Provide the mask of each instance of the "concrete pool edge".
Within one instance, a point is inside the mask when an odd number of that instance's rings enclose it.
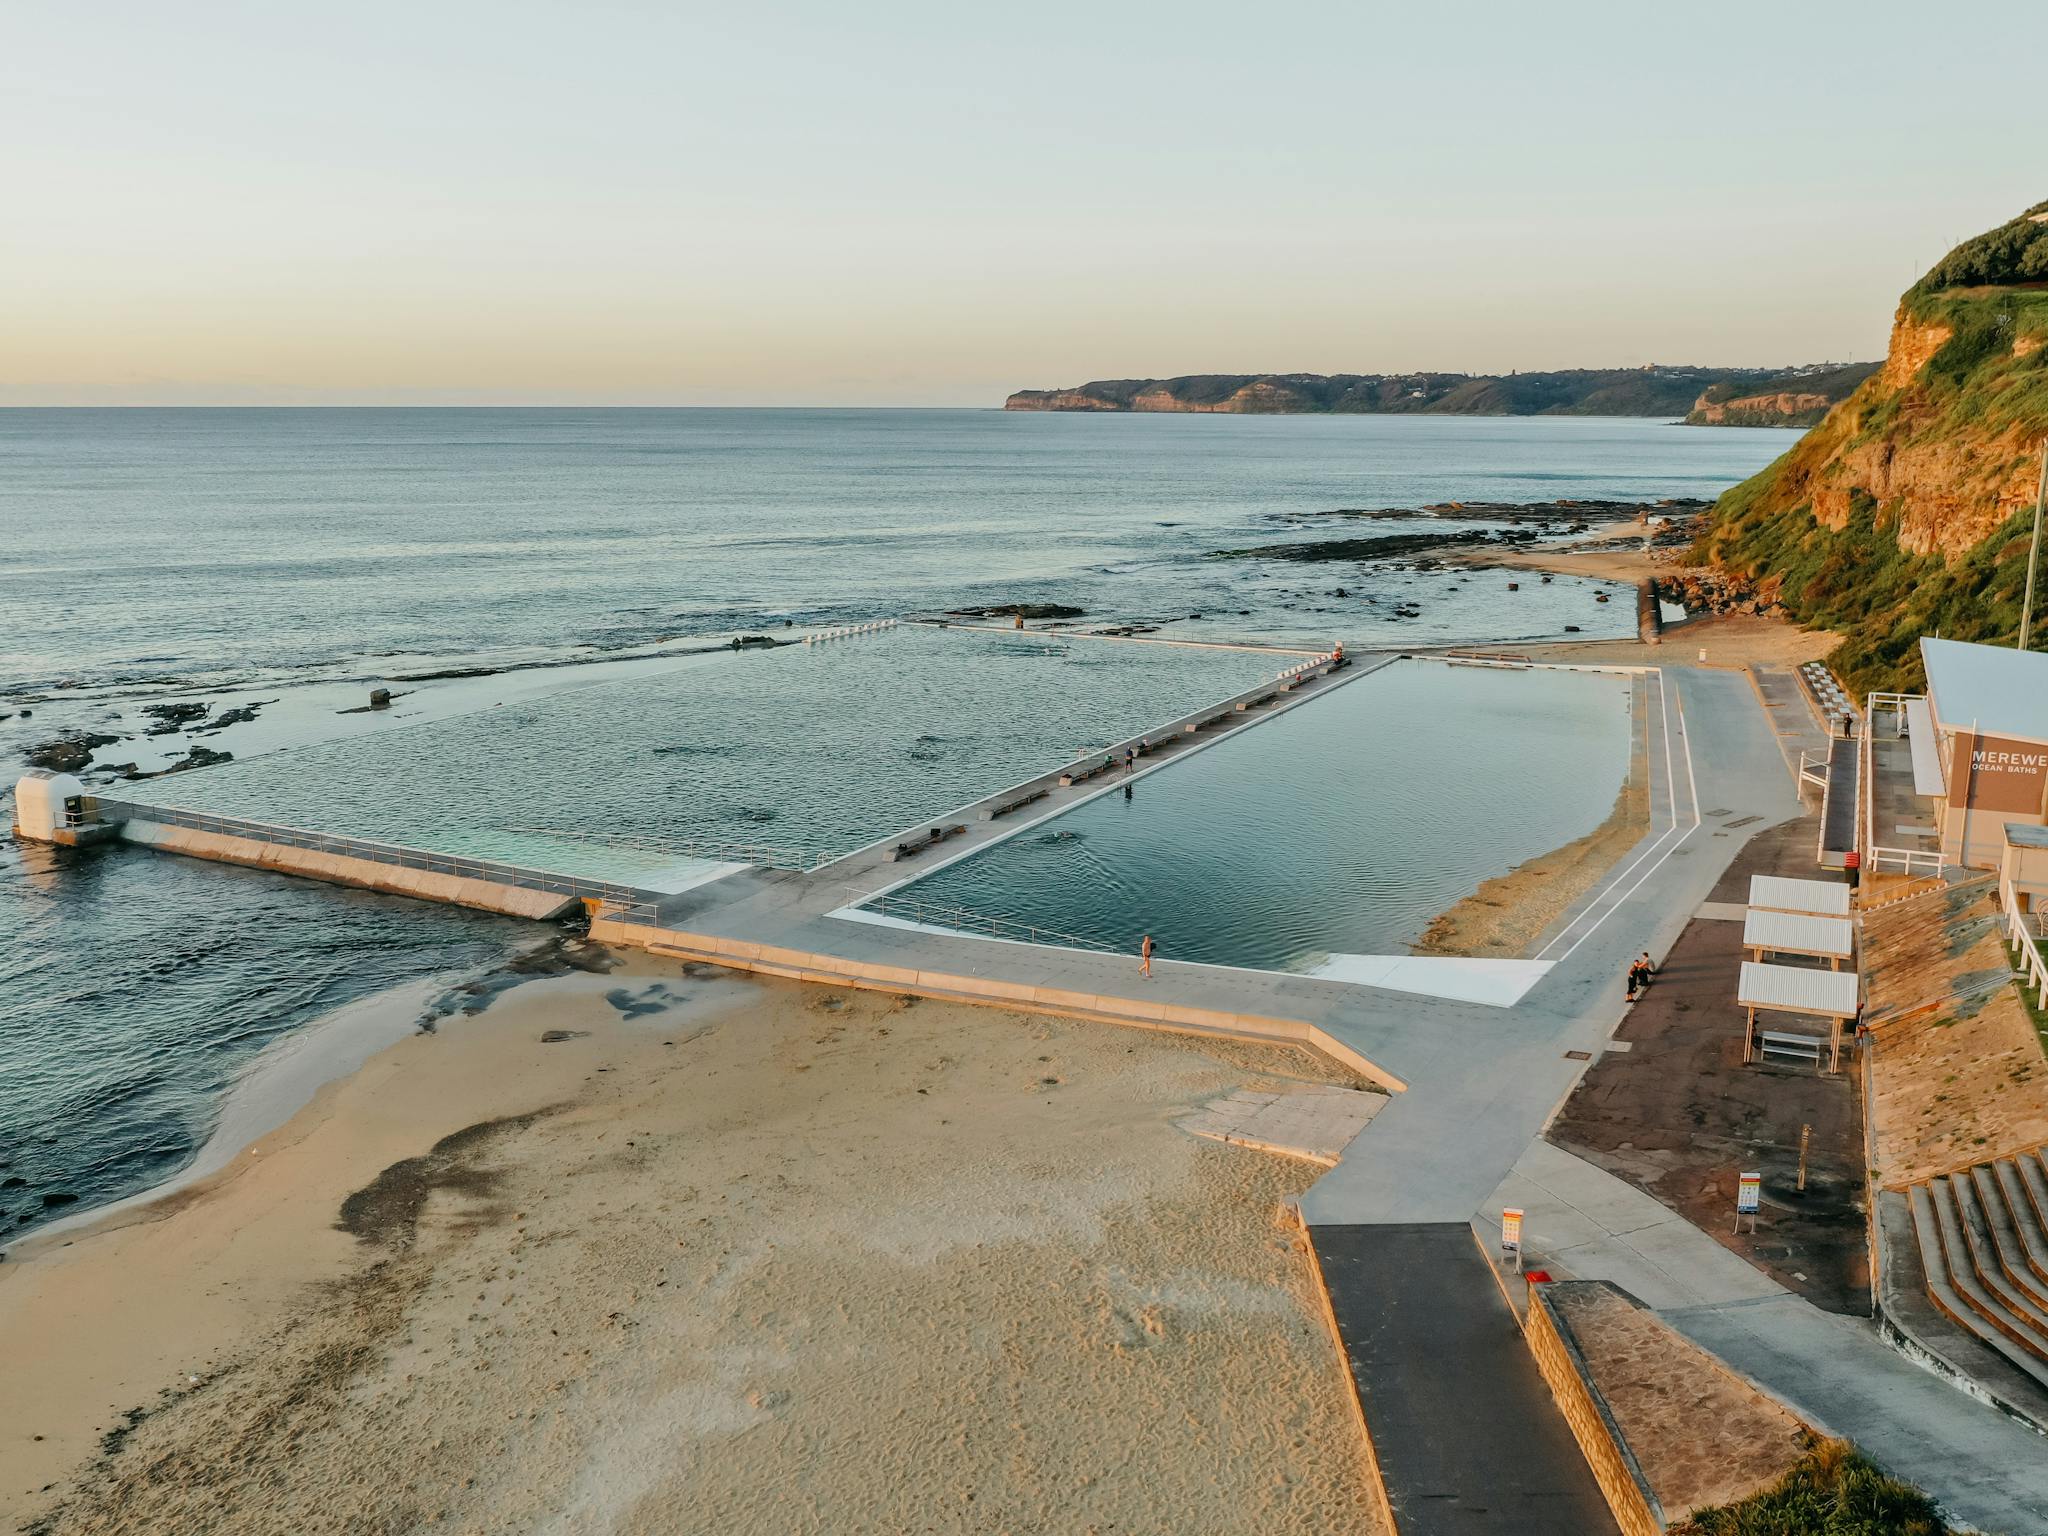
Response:
[[[1208,747],[1233,740],[1245,730],[1323,697],[1342,685],[1376,675],[1399,663],[1416,661],[1487,670],[1538,671],[1619,676],[1638,684],[1656,680],[1668,757],[1663,810],[1673,825],[1658,835],[1657,780],[1651,773],[1649,828],[1602,869],[1591,889],[1570,902],[1555,923],[1538,932],[1522,955],[1504,956],[1333,952],[1313,968],[1297,971],[1202,960],[1206,968],[1279,978],[1306,977],[1401,994],[1506,1008],[1516,1005],[1556,964],[1547,957],[1558,941],[1641,864],[1651,847],[1675,831],[1679,816],[1671,788],[1676,772],[1669,769],[1670,695],[1658,666],[1649,664],[1498,661],[1401,651],[1369,653],[1310,693],[1263,712],[1129,775],[1047,808],[930,865],[857,896],[825,915],[835,920],[897,926],[940,935],[1076,952],[1121,953],[1111,946],[1068,935],[1072,944],[1044,943],[892,915],[866,908],[1115,792],[1120,785],[1174,766]],[[1648,729],[1648,705],[1632,691],[1629,708],[1644,714],[1630,729]],[[992,914],[974,914],[1021,929],[1056,930]],[[1575,941],[1581,943],[1610,916],[1619,897]]]
[[[1022,1010],[1035,1013],[1196,1035],[1309,1048],[1388,1092],[1404,1092],[1406,1083],[1321,1026],[1305,1020],[1149,1000],[969,974],[963,971],[907,967],[629,921],[600,914],[591,922],[591,941],[640,948],[656,954],[800,981]]]

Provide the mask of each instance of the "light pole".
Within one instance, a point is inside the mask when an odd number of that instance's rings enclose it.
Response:
[[[2037,498],[2018,642],[2018,648],[2025,651],[2029,648],[2030,634],[2037,570],[2041,546],[2044,502],[2048,502],[2048,440],[2044,440],[2042,454],[2042,467],[2037,489]]]

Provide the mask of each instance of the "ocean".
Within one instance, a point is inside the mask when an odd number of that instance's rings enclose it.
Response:
[[[594,760],[630,751],[639,801],[658,802],[661,773],[690,774],[689,755],[655,759],[627,682],[678,663],[644,657],[765,633],[974,605],[1057,602],[1180,637],[1311,645],[1429,644],[1630,631],[1632,603],[1593,604],[1585,583],[1528,584],[1518,603],[1456,571],[1214,558],[1216,551],[1315,538],[1486,526],[1486,519],[1322,519],[1338,509],[1713,496],[1783,452],[1794,433],[1581,418],[1071,416],[971,411],[650,410],[0,410],[0,755],[12,762],[63,729],[130,737],[99,760],[141,762],[198,738],[140,736],[147,704],[258,705],[263,723],[206,740],[236,752],[233,766],[138,786],[140,798],[204,799],[206,784],[350,771],[336,737],[374,728],[377,763],[406,758],[408,743],[492,738],[434,724],[503,703],[507,687],[577,689],[573,707],[533,709],[528,731],[561,733]],[[265,1045],[373,991],[485,965],[537,933],[509,921],[126,850],[57,851],[6,843],[0,856],[0,1239],[158,1183],[194,1156],[226,1088]],[[372,681],[512,667],[531,671],[401,685],[411,700],[389,717],[340,716]],[[516,759],[479,829],[522,817]],[[969,783],[1001,758],[984,743],[950,766]],[[548,782],[535,781],[534,821],[551,825]]]

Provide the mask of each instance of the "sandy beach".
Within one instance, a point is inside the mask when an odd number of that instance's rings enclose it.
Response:
[[[1240,1087],[1338,1079],[1328,1064],[1305,1054],[730,977],[632,956],[611,973],[534,980],[383,1050],[204,1180],[96,1226],[18,1245],[0,1268],[0,1503],[31,1532],[618,1531],[1358,1531],[1374,1529],[1360,1435],[1286,1206],[1318,1173],[1312,1165],[1193,1138],[1172,1123],[1184,1111]]]

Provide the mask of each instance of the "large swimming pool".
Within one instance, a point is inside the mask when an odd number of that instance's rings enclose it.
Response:
[[[841,854],[1270,679],[1299,658],[1285,653],[907,626],[827,643],[743,652],[715,664],[561,693],[476,714],[275,754],[145,786],[135,798],[607,878],[638,881],[677,864],[669,846],[688,842],[751,843],[822,856]]]
[[[1611,812],[1629,769],[1631,684],[1627,676],[1556,670],[1495,670],[1418,660],[1397,662],[1136,780],[1129,800],[1117,789],[923,878],[900,894],[919,903],[1012,920],[1128,951],[1150,932],[1164,958],[1306,972],[1339,955],[1405,954],[1431,920],[1491,877],[1593,831]]]

